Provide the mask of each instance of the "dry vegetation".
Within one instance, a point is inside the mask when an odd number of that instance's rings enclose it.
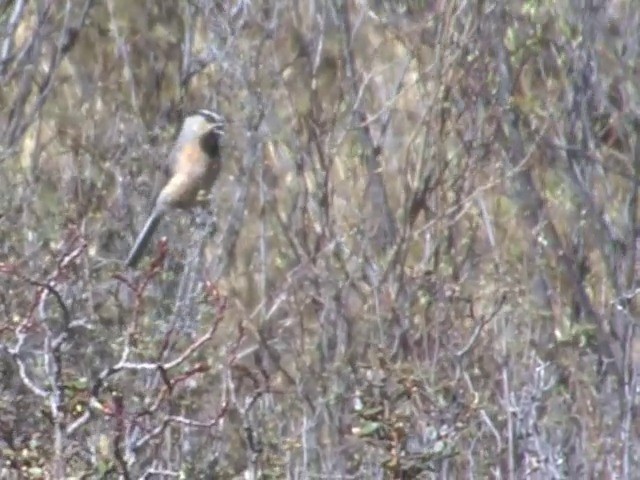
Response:
[[[0,5],[0,478],[248,479],[471,478],[639,478],[640,454],[637,388],[640,363],[638,334],[640,122],[640,11],[632,0],[421,0],[272,0],[163,2],[154,0],[13,0]],[[127,271],[121,263],[151,207],[158,169],[185,112],[202,107],[220,110],[228,121],[223,171],[207,208],[169,216],[139,270]]]

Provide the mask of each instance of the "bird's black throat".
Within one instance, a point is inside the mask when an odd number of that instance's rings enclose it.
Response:
[[[219,155],[220,147],[220,133],[215,129],[211,129],[200,137],[200,146],[203,151],[210,157],[214,158]]]

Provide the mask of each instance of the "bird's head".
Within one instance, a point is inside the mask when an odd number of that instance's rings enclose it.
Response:
[[[203,150],[211,157],[218,157],[220,146],[220,139],[224,134],[225,121],[221,115],[211,110],[204,109],[200,109],[193,112],[186,117],[183,124],[181,135],[188,138],[199,137],[200,144]]]

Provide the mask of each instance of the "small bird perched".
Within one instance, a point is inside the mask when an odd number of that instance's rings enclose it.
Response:
[[[196,111],[185,118],[180,132],[169,157],[170,173],[170,178],[157,197],[153,210],[138,237],[126,261],[127,267],[135,267],[149,243],[151,237],[165,213],[171,209],[188,209],[198,204],[198,196],[201,191],[208,192],[217,178],[221,170],[220,149],[220,139],[224,132],[224,118],[213,111],[201,109]]]

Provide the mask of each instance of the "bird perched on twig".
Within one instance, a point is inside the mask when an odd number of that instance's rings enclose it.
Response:
[[[185,118],[182,127],[169,157],[170,178],[157,197],[153,210],[139,235],[126,261],[127,267],[135,267],[149,243],[151,237],[165,213],[172,209],[189,209],[197,204],[200,192],[208,192],[217,178],[221,170],[220,147],[220,140],[224,132],[224,118],[213,111],[201,109],[196,111]]]

